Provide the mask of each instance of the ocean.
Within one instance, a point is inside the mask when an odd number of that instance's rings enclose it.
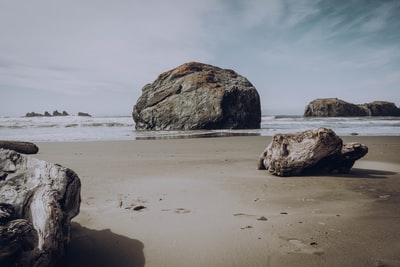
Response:
[[[207,130],[185,131],[135,131],[134,122],[131,116],[113,116],[91,117],[71,116],[49,117],[6,117],[0,118],[0,140],[14,140],[38,142],[47,141],[53,142],[90,141],[130,140],[145,139],[191,138],[197,137],[208,137],[242,135],[248,135],[271,136],[278,133],[283,133],[296,132],[321,127],[325,127],[333,129],[335,133],[341,136],[359,135],[366,136],[400,136],[400,117],[346,117],[324,118],[305,118],[301,116],[262,116],[261,129],[247,130]]]

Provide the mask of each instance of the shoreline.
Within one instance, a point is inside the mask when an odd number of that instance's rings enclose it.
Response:
[[[117,141],[63,142],[37,142],[39,153],[32,156],[70,168],[76,172],[82,181],[82,196],[81,213],[73,219],[71,244],[63,266],[221,266],[380,266],[400,266],[400,234],[397,229],[400,224],[400,136],[348,136],[341,138],[346,142],[358,142],[366,144],[369,148],[368,154],[356,162],[351,174],[330,176],[274,177],[266,171],[257,170],[257,158],[271,141],[271,136],[234,136],[232,137],[147,140]],[[139,206],[144,206],[139,210],[134,209]]]
[[[324,127],[332,129],[340,136],[400,136],[399,129],[400,117],[338,117],[306,118],[299,116],[262,116],[260,129],[193,130],[189,131],[172,130],[168,131],[151,131],[135,130],[134,121],[130,116],[123,117],[78,117],[34,118],[0,118],[0,136],[6,140],[15,139],[21,141],[44,142],[49,142],[53,140],[59,142],[75,142],[97,140],[101,141],[114,140],[124,140],[131,141],[137,139],[153,139],[174,138],[178,136],[182,138],[197,136],[209,137],[213,136],[234,135],[238,135],[271,136],[277,133],[288,133],[298,132],[319,127]]]

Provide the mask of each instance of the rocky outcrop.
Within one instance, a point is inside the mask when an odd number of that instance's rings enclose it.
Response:
[[[25,117],[41,117],[44,115],[39,113],[33,112],[28,112],[30,113],[26,113]]]
[[[39,149],[34,143],[28,142],[16,141],[12,141],[0,140],[0,148],[6,149],[13,150],[19,153],[26,154],[36,154],[39,150]]]
[[[261,112],[259,95],[256,89],[245,77],[241,76],[232,70],[224,69],[209,65],[195,62],[190,62],[162,74],[151,84],[145,85],[142,90],[142,94],[137,101],[132,113],[136,129],[151,130],[167,130],[176,129],[180,130],[201,129],[239,129],[260,128]]]
[[[69,116],[69,113],[65,111],[64,111],[61,113],[56,110],[51,114],[49,113],[51,112],[45,111],[44,114],[33,112],[26,113],[25,117],[44,117],[42,116],[50,117],[67,116]]]
[[[359,106],[367,111],[368,116],[400,116],[400,108],[398,108],[395,104],[391,102],[381,101],[375,101],[373,102],[360,105]]]
[[[80,179],[72,170],[18,153],[11,150],[0,149],[0,266],[7,267],[15,266],[24,267],[46,267],[57,266],[70,239],[70,220],[79,213],[80,203]]]
[[[400,110],[394,103],[383,101],[377,101],[370,103],[362,104],[358,105],[347,102],[337,98],[327,98],[323,99],[317,99],[312,101],[306,106],[304,114],[305,117],[345,117],[368,116],[400,116]]]
[[[91,115],[89,113],[79,112],[78,111],[78,116],[91,117]]]
[[[53,110],[52,116],[68,116],[69,114],[65,111],[64,111],[61,113],[56,110],[54,112]]]
[[[290,134],[278,134],[273,137],[271,142],[260,156],[258,163],[258,169],[266,169],[271,173],[278,176],[292,176],[316,173],[348,173],[354,164],[354,162],[362,157],[368,152],[368,148],[364,144],[356,143],[343,144],[342,139],[335,134],[331,129],[323,128],[318,129],[305,131],[300,133]]]

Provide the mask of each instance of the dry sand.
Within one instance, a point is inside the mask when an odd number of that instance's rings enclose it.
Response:
[[[40,150],[36,157],[68,167],[77,172],[82,182],[82,194],[81,213],[73,220],[72,239],[64,266],[87,267],[180,266],[400,266],[400,137],[345,137],[345,142],[356,141],[369,145],[369,154],[356,163],[351,173],[345,175],[280,178],[256,169],[258,157],[272,138],[255,136],[193,139],[146,140],[103,142],[38,143]]]

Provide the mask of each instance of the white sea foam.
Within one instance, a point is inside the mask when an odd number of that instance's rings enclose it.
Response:
[[[331,128],[339,135],[346,136],[355,134],[367,136],[377,136],[381,135],[386,136],[396,136],[400,135],[400,117],[351,117],[305,118],[301,116],[275,116],[273,117],[263,117],[261,127],[262,135],[272,135],[278,133],[284,133],[296,131],[301,131],[321,127]]]
[[[368,136],[400,136],[400,117],[375,117],[305,118],[301,116],[262,116],[261,129],[247,130],[211,130],[189,131],[135,131],[133,119],[129,116],[97,117],[61,116],[59,117],[40,117],[0,118],[0,139],[9,140],[34,141],[85,141],[108,140],[128,140],[154,138],[181,138],[204,137],[235,135],[258,135],[269,136],[279,133],[295,132],[322,127],[332,128],[338,135],[345,136],[356,134]]]
[[[0,118],[0,139],[30,141],[81,141],[110,140],[131,140],[135,138],[134,131],[134,123],[131,117],[91,117],[69,116],[61,116],[59,117],[34,117],[28,118],[24,117],[18,118]]]

